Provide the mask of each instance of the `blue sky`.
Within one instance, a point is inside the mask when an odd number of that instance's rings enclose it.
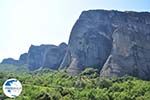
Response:
[[[115,10],[128,11],[132,10],[133,11],[150,11],[150,0],[0,0],[0,61],[4,58],[12,57],[16,59],[18,59],[20,54],[28,51],[28,47],[29,48],[31,44],[37,45],[44,44],[55,44],[57,45],[62,42],[68,42],[69,37],[71,29],[75,22],[78,18],[82,11],[86,10],[95,9],[103,9],[110,10],[114,9]]]

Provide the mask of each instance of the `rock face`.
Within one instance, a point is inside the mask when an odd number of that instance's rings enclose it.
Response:
[[[108,58],[107,61],[103,67],[103,68],[100,74],[102,76],[109,76],[107,77],[114,76],[122,76],[126,74],[129,75],[138,77],[144,79],[150,79],[150,40],[150,25],[147,25],[143,24],[139,25],[137,24],[136,26],[132,25],[123,26],[117,29],[113,34],[113,46],[111,54]],[[139,28],[136,27],[138,26]]]
[[[22,65],[27,64],[27,59],[28,55],[29,54],[25,53],[21,55],[19,59],[20,60],[16,60],[12,58],[9,58],[5,59],[0,63],[3,64],[12,64],[18,66]]]
[[[11,64],[16,65],[20,66],[18,65],[23,65],[25,64],[31,71],[36,70],[40,68],[47,68],[54,69],[58,69],[58,68],[60,65],[63,59],[65,54],[66,54],[67,46],[67,44],[66,43],[62,43],[58,46],[52,45],[43,45],[37,46],[31,45],[31,47],[29,49],[28,53],[25,53],[20,56],[19,60],[15,60],[12,58],[4,59],[2,62],[2,64]]]
[[[27,64],[30,70],[34,70],[47,67],[53,69],[65,69],[71,75],[76,75],[86,68],[90,67],[98,69],[101,77],[108,77],[119,76],[130,75],[138,77],[144,79],[150,79],[150,13],[146,12],[122,12],[111,10],[113,11],[99,10],[92,10],[88,11],[84,11],[79,18],[75,24],[72,30],[69,41],[68,46],[64,43],[60,44],[59,46],[51,45],[44,45],[36,46],[32,45],[27,53],[21,55],[18,61],[11,58],[7,59],[4,59],[2,63],[15,64]]]
[[[95,12],[94,14],[94,16],[92,12],[83,12],[73,28],[71,33],[69,43],[68,50],[66,56],[66,57],[61,65],[61,67],[59,68],[68,67],[67,70],[71,75],[77,74],[85,68],[91,66],[95,66],[101,69],[106,60],[110,53],[112,45],[111,42],[112,44],[111,34],[110,34],[113,30],[113,29],[109,24],[109,20],[108,22],[104,22],[103,19],[99,18],[100,17],[96,15],[100,13]],[[102,15],[103,17],[103,14]]]
[[[41,68],[47,67],[48,68],[54,69],[58,69],[58,67],[59,67],[66,52],[67,45],[64,43],[60,44],[59,46],[51,45],[44,45],[36,46],[32,45],[29,50],[28,53],[28,59],[27,64],[29,69],[31,70],[35,70]]]
[[[3,64],[10,64],[19,65],[19,64],[18,60],[16,60],[12,58],[8,58],[6,59],[2,59],[4,60],[0,63]]]
[[[19,59],[19,63],[22,64],[27,64],[28,54],[29,53],[23,53],[25,54],[21,54]]]
[[[75,75],[77,74],[87,67],[94,67],[96,66],[100,71],[100,76],[110,76],[108,77],[117,76],[122,76],[127,74],[130,75],[139,77],[145,79],[150,79],[150,24],[150,13],[146,12],[122,12],[116,11],[96,10],[92,10],[88,11],[84,11],[79,18],[75,24],[72,30],[69,41],[68,48],[67,52],[61,64],[60,69],[66,68],[68,73]]]

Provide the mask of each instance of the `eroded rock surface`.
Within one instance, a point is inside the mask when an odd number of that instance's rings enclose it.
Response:
[[[110,76],[108,77],[117,76],[122,76],[127,74],[129,75],[136,76],[142,78],[146,78],[144,79],[150,78],[150,23],[150,13],[146,12],[122,12],[116,11],[96,10],[92,10],[88,11],[84,11],[79,18],[75,24],[72,30],[69,41],[68,48],[66,55],[59,69],[63,68],[67,68],[67,72],[73,75],[75,75],[79,73],[84,69],[87,67],[94,67],[96,66],[100,71],[100,76]]]
[[[46,68],[44,67],[52,69],[59,69],[57,68],[61,65],[60,64],[62,61],[66,52],[67,46],[67,44],[63,43],[58,46],[52,45],[44,45],[36,46],[32,45],[29,50],[28,53],[28,60],[27,65],[28,63],[28,68],[31,70],[35,70],[41,68]]]
[[[20,58],[18,59],[20,60],[16,60],[12,58],[4,59],[1,64],[11,64],[19,66],[22,65],[26,65],[29,69],[30,71],[39,70],[37,69],[48,68],[57,70],[60,65],[66,53],[67,48],[67,44],[66,43],[62,43],[58,46],[54,45],[42,45],[38,46],[32,45],[31,46],[29,49],[28,53],[21,54]]]

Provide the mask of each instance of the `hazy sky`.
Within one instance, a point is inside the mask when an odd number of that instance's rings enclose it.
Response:
[[[106,9],[110,10],[111,9],[125,11],[125,10],[144,11],[150,11],[150,0],[0,0],[0,61],[4,58],[12,57],[16,59],[18,59],[20,54],[28,51],[28,47],[29,48],[31,44],[37,45],[44,44],[55,44],[57,45],[62,42],[68,42],[69,37],[71,29],[75,22],[76,21],[83,10],[96,9]]]

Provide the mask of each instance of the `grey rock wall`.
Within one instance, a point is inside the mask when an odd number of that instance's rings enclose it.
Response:
[[[32,45],[31,46],[29,49],[28,53],[21,54],[19,60],[16,60],[12,58],[5,59],[0,63],[3,64],[11,64],[19,66],[22,65],[26,65],[30,71],[38,70],[39,69],[48,68],[56,70],[60,65],[66,53],[67,48],[67,44],[66,43],[62,43],[58,46],[52,45],[42,45],[38,46]]]
[[[46,68],[55,69],[59,69],[57,68],[61,65],[60,64],[62,61],[66,52],[67,46],[67,44],[63,43],[62,42],[59,46],[51,45],[46,45],[34,46],[32,45],[29,50],[28,53],[27,64],[29,69],[32,70],[36,70],[40,68]]]
[[[60,67],[60,69],[62,68],[66,68],[68,73],[72,75],[76,75],[81,72],[81,71],[87,67],[95,67],[95,66],[99,69],[100,73],[100,76],[109,76],[107,77],[117,76],[130,75],[135,76],[146,79],[150,78],[150,23],[150,13],[146,12],[126,12],[99,10],[91,10],[89,11],[85,11],[81,14],[79,18],[75,24],[72,30],[69,41],[68,48],[66,55]]]

